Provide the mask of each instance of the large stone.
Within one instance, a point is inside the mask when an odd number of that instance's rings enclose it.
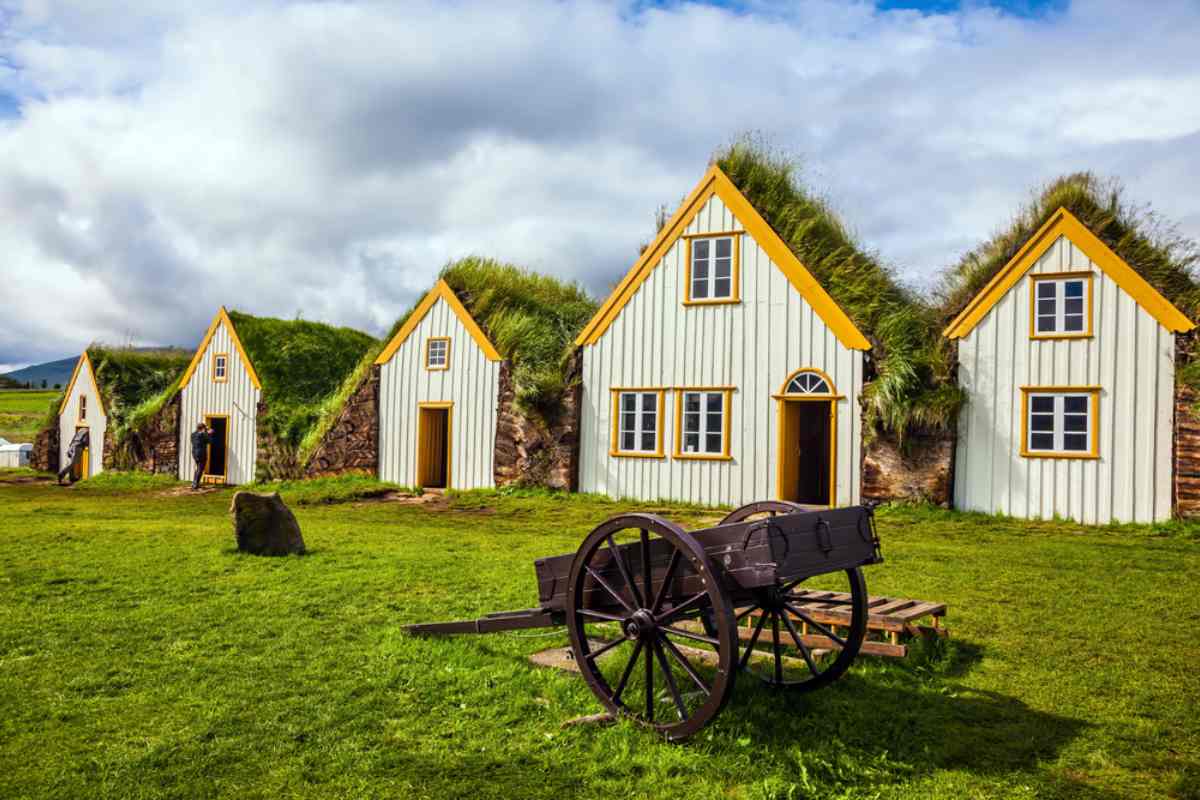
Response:
[[[238,550],[258,555],[277,555],[302,554],[306,552],[299,525],[291,510],[284,504],[278,493],[262,494],[240,491],[234,495],[230,510],[233,520]]]
[[[922,501],[948,507],[951,503],[954,448],[954,436],[950,433],[928,433],[916,432],[910,434],[906,446],[902,447],[892,436],[880,433],[864,447],[862,469],[862,499],[881,502],[898,501]]]

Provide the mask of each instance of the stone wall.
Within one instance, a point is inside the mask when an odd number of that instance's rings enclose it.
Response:
[[[48,472],[57,472],[60,468],[60,434],[57,419],[55,424],[39,431],[35,438],[30,464],[33,469]]]
[[[374,364],[368,377],[362,381],[345,405],[335,423],[325,435],[305,467],[305,476],[313,477],[350,472],[363,472],[373,475],[378,475],[379,445],[379,399],[380,367]]]
[[[267,482],[277,480],[292,480],[304,477],[304,471],[299,461],[299,449],[277,438],[269,429],[265,422],[269,406],[261,400],[257,405],[256,428],[256,460],[254,481],[259,482]]]
[[[1174,506],[1176,515],[1182,517],[1200,516],[1200,416],[1193,410],[1200,399],[1192,389],[1177,382],[1175,390],[1174,447],[1173,459],[1174,475]],[[1191,336],[1176,335],[1176,367],[1177,371],[1188,362],[1190,348],[1194,343]]]
[[[181,398],[178,393],[137,430],[130,433],[121,447],[110,441],[106,432],[105,455],[105,468],[141,471],[160,474],[176,475],[179,468],[179,432],[181,409]]]
[[[498,487],[513,484],[535,485],[574,491],[578,488],[578,473],[582,359],[580,351],[575,352],[567,369],[567,383],[570,387],[563,399],[562,407],[556,417],[550,420],[534,419],[516,408],[510,361],[501,365],[495,455],[495,483]]]
[[[953,433],[909,433],[902,448],[892,435],[879,434],[869,443],[864,443],[862,499],[882,502],[911,500],[928,502],[948,508],[952,500],[953,463],[955,448],[955,438]]]

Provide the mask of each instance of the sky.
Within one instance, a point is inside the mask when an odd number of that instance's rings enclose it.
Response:
[[[994,3],[952,0],[679,2],[672,0],[567,0],[344,2],[121,0],[0,0],[0,370],[75,354],[88,344],[195,345],[220,304],[257,314],[323,320],[382,334],[453,258],[480,253],[580,282],[601,299],[653,235],[655,209],[675,206],[703,174],[712,152],[750,130],[799,160],[803,180],[832,204],[860,241],[918,288],[1005,223],[1038,185],[1079,168],[1122,179],[1131,195],[1200,239],[1200,4],[1194,0],[1006,0]]]

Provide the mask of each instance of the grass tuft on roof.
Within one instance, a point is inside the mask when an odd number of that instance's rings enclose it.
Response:
[[[919,430],[944,431],[952,427],[964,397],[953,378],[953,349],[941,338],[938,312],[898,279],[893,268],[860,247],[852,234],[825,200],[803,186],[797,161],[756,137],[746,135],[715,154],[717,164],[872,343],[871,359],[876,373],[863,390],[864,420],[868,434],[889,430],[902,441],[907,433]]]

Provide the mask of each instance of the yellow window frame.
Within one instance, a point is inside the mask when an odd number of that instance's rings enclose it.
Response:
[[[1042,340],[1086,339],[1094,337],[1094,271],[1072,271],[1067,272],[1031,274],[1029,310],[1030,323],[1029,334],[1032,340]],[[1037,289],[1039,283],[1051,281],[1078,280],[1085,280],[1086,304],[1086,323],[1084,331],[1039,333],[1037,329]]]
[[[1028,458],[1099,460],[1100,404],[1101,386],[1021,386],[1020,390],[1022,394],[1021,403],[1021,433],[1020,456]],[[1091,446],[1089,451],[1034,451],[1029,449],[1029,398],[1031,394],[1061,394],[1090,395],[1089,429]]]
[[[683,460],[722,461],[732,461],[731,448],[732,395],[736,388],[732,386],[686,386],[673,388],[675,395],[675,410],[673,458]],[[686,393],[719,393],[723,394],[722,453],[687,453],[682,450],[683,438],[683,400]],[[704,435],[703,430],[700,435]]]
[[[212,378],[212,382],[217,383],[227,383],[229,380],[229,366],[230,364],[228,352],[213,352],[211,368]],[[218,361],[224,358],[224,375],[218,375]]]
[[[609,455],[613,457],[662,459],[666,457],[664,445],[665,413],[665,394],[669,390],[665,387],[612,387],[610,392],[611,441]],[[657,397],[656,447],[654,451],[624,451],[619,448],[620,414],[620,396],[627,393],[640,394],[655,393]],[[637,413],[641,414],[640,407]]]
[[[87,425],[87,397],[86,393],[80,393],[78,397],[77,408],[77,422],[82,424]]]
[[[445,371],[450,368],[452,343],[450,337],[429,337],[425,342],[424,364],[426,371]],[[445,355],[445,359],[443,365],[431,365],[430,358],[433,342],[446,342]]]
[[[710,233],[686,234],[682,236],[686,244],[685,251],[685,277],[683,306],[702,306],[739,304],[741,300],[741,277],[740,268],[743,230]],[[691,295],[692,283],[692,250],[693,242],[698,239],[719,239],[722,238],[732,238],[731,297],[694,299]]]

